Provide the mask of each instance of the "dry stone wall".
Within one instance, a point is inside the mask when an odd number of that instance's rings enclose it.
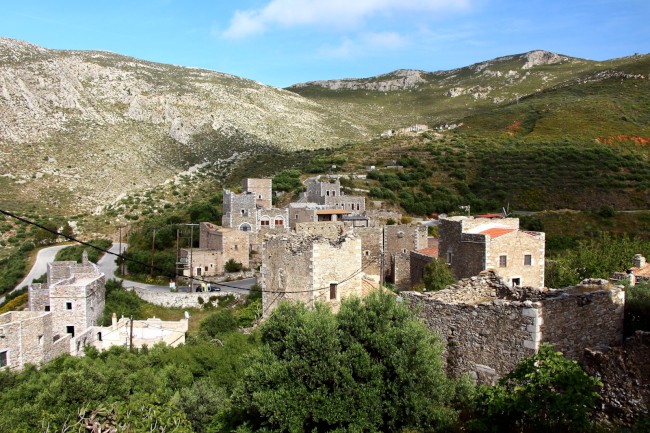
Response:
[[[468,373],[482,383],[492,383],[499,377],[512,370],[521,358],[535,354],[542,343],[550,343],[571,359],[579,359],[585,348],[602,344],[616,344],[622,336],[624,295],[621,286],[612,286],[604,280],[585,280],[581,285],[561,290],[525,288],[510,289],[494,272],[485,271],[478,276],[464,279],[442,291],[429,293],[403,292],[402,296],[411,310],[421,317],[429,328],[440,334],[447,345],[445,353],[448,372],[453,375]]]

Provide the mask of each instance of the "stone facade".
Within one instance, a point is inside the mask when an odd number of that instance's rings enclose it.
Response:
[[[419,250],[427,247],[428,243],[427,234],[427,227],[420,225],[413,225],[404,224],[400,225],[394,225],[384,226],[385,272],[387,276],[387,281],[393,282],[398,290],[409,290],[411,287],[410,264],[410,252],[413,250]]]
[[[37,365],[47,362],[53,358],[55,354],[53,346],[55,342],[53,338],[52,313],[40,311],[12,311],[0,315],[0,368],[22,369],[25,364]]]
[[[332,208],[346,210],[353,214],[359,214],[365,212],[365,197],[361,196],[349,196],[342,193],[339,179],[337,178],[330,181],[312,181],[307,184],[306,199],[308,202],[326,206]]]
[[[452,217],[441,220],[439,248],[439,256],[446,260],[457,278],[465,278],[476,275],[484,270],[493,270],[509,284],[515,286],[544,287],[545,233],[519,230],[519,220],[515,218],[488,218]]]
[[[426,267],[430,263],[435,259],[438,258],[438,249],[437,244],[434,246],[429,246],[420,250],[410,252],[410,269],[411,283],[412,287],[418,285],[423,279]],[[429,237],[429,244],[431,244],[431,240]]]
[[[189,267],[182,273],[186,276],[198,276],[211,277],[222,274],[224,270],[225,263],[231,259],[241,263],[243,267],[249,268],[250,237],[248,233],[236,229],[220,227],[207,222],[201,222],[200,227],[199,248],[187,249],[180,249],[180,260]]]
[[[255,196],[257,208],[268,209],[272,208],[272,179],[264,178],[260,179],[254,178],[247,178],[242,181],[242,186],[244,191],[251,193]]]
[[[70,334],[74,337],[75,334],[97,324],[102,317],[105,303],[105,278],[96,265],[89,261],[85,252],[81,264],[71,261],[53,262],[48,264],[47,284],[34,284],[29,287],[29,311],[52,311],[52,324],[55,336],[61,337]]]
[[[549,343],[572,359],[580,359],[585,348],[605,344],[615,344],[621,342],[623,325],[624,292],[622,286],[614,286],[603,280],[585,280],[578,286],[561,289],[512,288],[491,271],[486,271],[477,276],[462,280],[442,291],[429,293],[407,292],[402,293],[403,298],[412,310],[421,317],[429,328],[440,334],[446,343],[445,356],[448,372],[455,376],[468,373],[482,383],[494,383],[497,378],[511,371],[522,358],[534,355],[542,343]]]
[[[263,311],[264,318],[268,316],[281,300],[300,302],[312,307],[317,302],[329,303],[334,310],[338,310],[341,300],[351,296],[363,296],[364,288],[361,261],[361,239],[349,233],[334,240],[307,234],[298,234],[276,235],[266,240],[263,249],[261,276]]]
[[[251,233],[256,233],[266,230],[278,230],[287,231],[289,223],[289,214],[287,209],[272,208],[272,179],[252,179],[248,178],[243,180],[243,192],[239,194],[224,189],[223,196],[223,210],[222,223],[223,227],[228,227]],[[251,239],[251,244],[257,243]]]

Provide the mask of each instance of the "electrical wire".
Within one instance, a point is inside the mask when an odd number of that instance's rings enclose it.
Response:
[[[85,246],[87,246],[104,253],[112,255],[125,261],[134,263],[158,271],[160,275],[170,278],[174,278],[177,276],[168,274],[161,268],[125,256],[99,247],[73,237],[64,234],[27,219],[19,216],[7,211],[0,209],[0,213],[25,223],[39,228]],[[328,289],[330,287],[325,287],[293,291],[273,290],[255,289],[251,288],[247,289],[223,283],[214,283],[218,286],[264,293],[288,294],[291,293],[309,293]],[[375,259],[353,272],[353,273],[336,284],[341,284],[349,280],[360,273],[371,264],[379,259]],[[192,278],[192,281],[196,280],[202,282],[214,284],[213,282],[197,276]],[[192,283],[188,287],[192,290]]]

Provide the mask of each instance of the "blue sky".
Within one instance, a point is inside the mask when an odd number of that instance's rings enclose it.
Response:
[[[0,36],[24,40],[49,48],[106,50],[152,61],[217,70],[280,87],[311,80],[372,76],[402,68],[432,71],[452,69],[500,56],[541,49],[577,57],[599,60],[650,52],[650,1],[644,0],[265,0],[136,0],[88,1],[35,0],[4,2],[0,16]]]

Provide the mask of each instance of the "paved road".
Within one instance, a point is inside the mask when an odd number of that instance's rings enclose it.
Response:
[[[68,244],[66,245],[60,245],[44,248],[38,251],[35,263],[28,275],[18,284],[14,290],[16,290],[31,283],[33,279],[37,278],[47,272],[47,264],[53,261],[58,251],[72,245]]]
[[[257,282],[255,278],[246,279],[219,284],[223,292],[238,293],[245,295],[249,293],[249,288]],[[99,270],[104,273],[107,279],[115,278],[115,272],[117,269],[116,257],[112,254],[105,254],[98,262]],[[127,280],[123,280],[124,287],[129,287],[141,288],[164,291],[169,291],[169,285],[162,286],[149,284]],[[115,242],[109,250],[109,252],[116,254],[120,253],[120,244]],[[121,251],[125,250],[127,245],[123,242]]]

